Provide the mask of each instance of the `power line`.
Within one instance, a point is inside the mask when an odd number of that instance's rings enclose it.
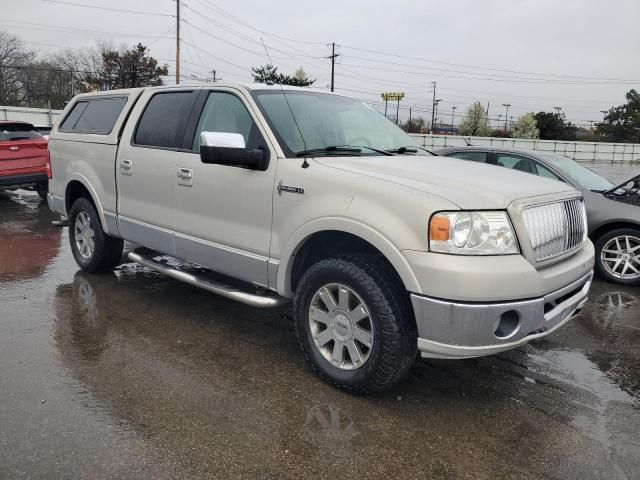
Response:
[[[403,55],[380,51],[349,46],[347,45],[342,45],[344,48],[359,51],[393,57],[421,61],[431,63],[460,67],[477,69],[509,73],[529,75],[543,76],[563,78],[568,78],[592,80],[614,81],[631,82],[635,83],[640,82],[640,80],[635,80],[611,78],[593,77],[568,75],[564,74],[552,74],[532,72],[504,69],[489,67],[478,66],[441,61],[419,57]]]
[[[527,79],[524,77],[514,77],[514,79],[500,78],[493,78],[469,77],[457,75],[449,75],[427,71],[411,71],[392,69],[380,67],[367,66],[352,64],[346,64],[342,64],[355,68],[360,68],[398,73],[434,77],[440,77],[471,80],[478,81],[490,81],[516,83],[543,84],[563,85],[580,84],[590,85],[605,84],[614,84],[613,82],[589,81],[558,81],[542,79]],[[636,83],[635,81],[626,81],[625,83],[617,82],[615,84],[627,84]],[[467,75],[484,75],[468,72]]]
[[[13,20],[1,19],[0,24],[5,23],[10,23],[23,24],[28,26],[20,26],[20,28],[27,29],[32,29],[50,31],[58,33],[68,33],[73,34],[73,33],[89,35],[106,35],[128,37],[155,38],[169,38],[173,39],[173,37],[160,36],[156,35],[148,35],[136,33],[125,33],[102,31],[96,30],[80,29],[73,27],[60,26]],[[8,26],[13,27],[13,24]]]
[[[72,2],[57,0],[40,0],[44,2],[86,8],[95,9],[125,13],[138,14],[149,15],[154,16],[175,17],[175,15],[153,12],[134,10],[113,8]]]
[[[326,45],[325,43],[319,42],[312,42],[295,39],[275,34],[258,28],[253,26],[207,0],[196,0],[200,3],[203,4],[217,13],[235,22],[269,37],[276,38],[295,43],[311,45]]]

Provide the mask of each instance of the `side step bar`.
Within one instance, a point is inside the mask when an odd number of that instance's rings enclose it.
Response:
[[[286,298],[273,295],[262,295],[246,292],[230,286],[207,279],[198,276],[178,269],[158,261],[150,257],[134,251],[128,253],[128,258],[135,262],[169,276],[195,286],[254,307],[270,308],[277,307],[286,304],[288,300]],[[156,254],[157,257],[162,254]]]

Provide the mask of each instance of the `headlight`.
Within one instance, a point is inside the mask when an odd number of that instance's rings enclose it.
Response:
[[[499,211],[466,212],[440,212],[432,216],[429,227],[430,250],[434,252],[468,255],[489,255],[518,254],[519,250],[515,234],[506,212]]]

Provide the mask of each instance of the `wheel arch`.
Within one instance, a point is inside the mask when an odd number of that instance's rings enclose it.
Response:
[[[594,244],[599,240],[598,239],[608,232],[613,230],[620,229],[629,228],[634,229],[640,231],[640,224],[627,220],[614,220],[600,225],[596,228],[588,235]]]
[[[289,298],[293,296],[297,283],[307,267],[321,258],[340,253],[357,253],[368,252],[379,257],[389,264],[406,290],[412,292],[421,293],[419,283],[407,261],[398,248],[387,238],[377,231],[366,225],[340,218],[319,219],[298,230],[289,240],[283,250],[280,263],[278,267],[276,286],[278,293]]]
[[[107,231],[104,212],[98,196],[91,184],[84,176],[75,173],[68,182],[65,188],[65,194],[64,198],[66,215],[68,215],[73,204],[78,198],[83,197],[88,198],[95,207],[99,217],[103,230]]]

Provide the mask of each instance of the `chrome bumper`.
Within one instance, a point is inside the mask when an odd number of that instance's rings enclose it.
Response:
[[[47,204],[49,208],[52,212],[57,213],[66,217],[64,198],[54,195],[50,193],[47,193]]]
[[[542,297],[528,300],[493,303],[462,303],[430,298],[411,293],[411,297],[418,329],[418,347],[423,357],[434,358],[468,358],[489,355],[513,348],[549,334],[563,325],[577,313],[586,302],[594,273],[590,271],[587,275],[556,291]]]

